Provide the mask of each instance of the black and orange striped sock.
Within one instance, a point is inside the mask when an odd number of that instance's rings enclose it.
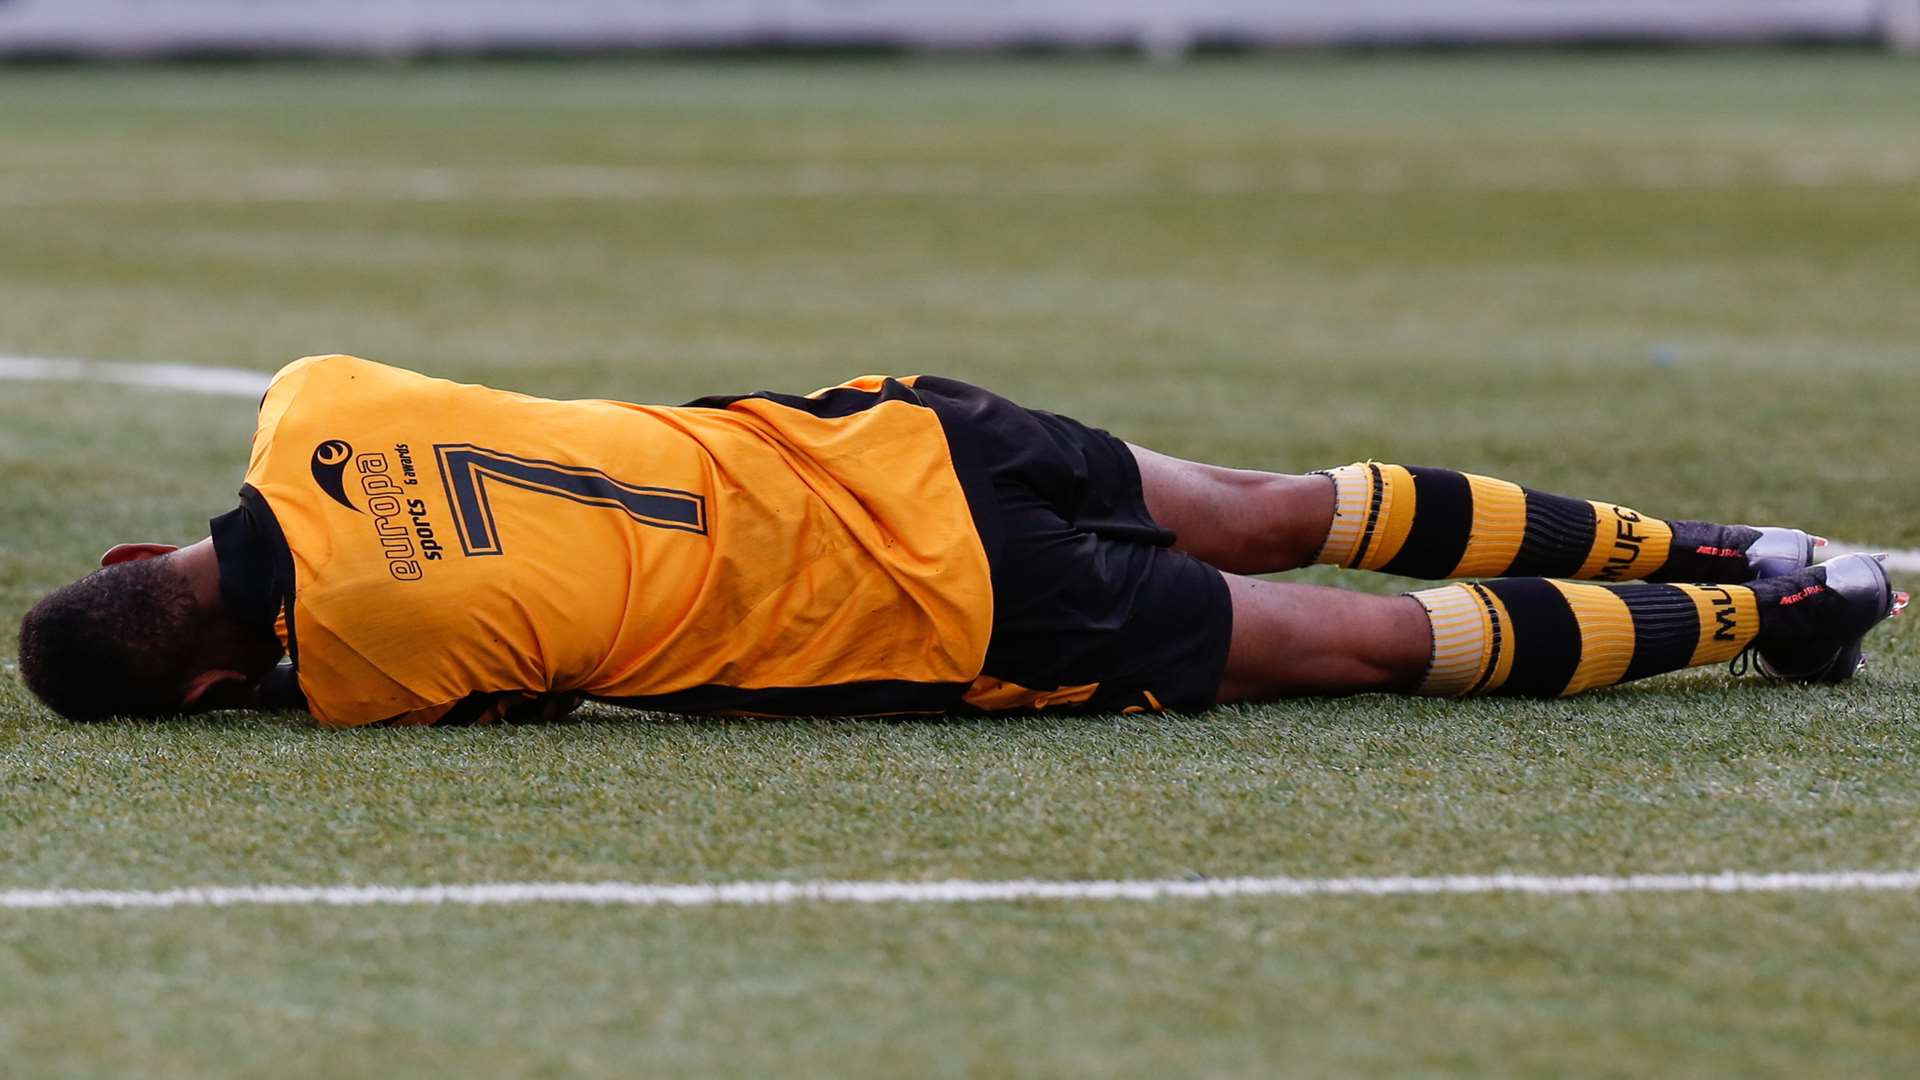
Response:
[[[1742,583],[1754,576],[1744,552],[1761,533],[1746,526],[1658,519],[1618,505],[1537,492],[1503,480],[1444,469],[1365,462],[1326,471],[1336,484],[1335,512],[1329,535],[1315,562],[1432,580],[1495,577],[1547,577],[1607,581],[1639,580]]]
[[[1428,612],[1434,636],[1433,659],[1418,693],[1439,696],[1493,694],[1560,696],[1683,668],[1730,661],[1755,639],[1760,627],[1760,605],[1754,590],[1743,586],[1647,584],[1601,585],[1523,578],[1452,585],[1411,593]]]

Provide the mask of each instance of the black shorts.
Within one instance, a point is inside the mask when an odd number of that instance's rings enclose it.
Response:
[[[602,700],[653,710],[771,715],[878,715],[979,710],[1070,709],[1087,711],[1196,710],[1212,706],[1225,665],[1232,628],[1231,599],[1221,572],[1171,547],[1175,535],[1152,520],[1145,506],[1138,467],[1126,443],[1064,416],[1025,408],[980,388],[950,379],[922,376],[909,387],[890,379],[879,392],[841,388],[810,398],[764,393],[751,395],[828,416],[908,397],[939,415],[970,510],[989,559],[994,612],[981,679],[969,684],[881,681],[789,687],[701,686],[661,695]],[[739,397],[701,398],[687,407],[725,408]]]
[[[1220,571],[1170,547],[1176,537],[1151,519],[1144,502],[1138,465],[1125,442],[1061,415],[1025,408],[980,388],[950,379],[924,376],[913,381],[913,394],[940,414],[989,556],[995,610],[983,675],[1009,686],[969,697],[976,708],[1066,708],[1113,712],[1132,708],[1198,710],[1214,705],[1233,625],[1229,592]]]

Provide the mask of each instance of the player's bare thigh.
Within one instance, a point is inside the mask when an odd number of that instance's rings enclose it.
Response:
[[[1325,542],[1335,506],[1333,481],[1325,475],[1290,475],[1228,468],[1183,460],[1129,444],[1140,471],[1145,505],[1156,522],[1177,534],[1175,547],[1227,572],[1245,574],[1275,572],[1307,565]]]

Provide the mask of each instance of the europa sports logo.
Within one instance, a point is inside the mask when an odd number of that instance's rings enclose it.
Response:
[[[323,491],[340,504],[356,512],[360,512],[347,496],[344,483],[345,473],[348,464],[353,458],[353,450],[349,443],[340,439],[329,439],[316,446],[311,459],[310,468],[314,480]]]

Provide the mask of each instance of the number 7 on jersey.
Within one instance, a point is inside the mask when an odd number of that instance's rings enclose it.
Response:
[[[470,444],[435,444],[434,449],[463,549],[468,556],[499,555],[503,553],[488,486],[495,483],[574,502],[621,511],[637,523],[652,527],[701,534],[708,532],[704,497],[676,489],[637,486],[617,480],[596,469],[522,457]]]

